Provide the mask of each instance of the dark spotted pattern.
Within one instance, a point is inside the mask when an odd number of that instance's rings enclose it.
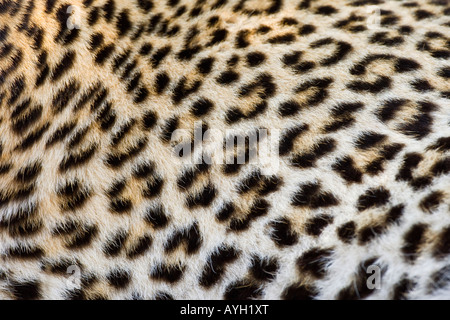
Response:
[[[259,299],[407,299],[449,296],[450,236],[450,128],[450,72],[449,3],[445,1],[366,1],[208,0],[76,0],[73,7],[61,0],[7,0],[0,3],[0,263],[0,299],[106,299],[123,298],[164,300],[190,298]],[[243,149],[233,144],[228,163],[212,164],[213,150],[198,148],[197,134],[217,138],[215,130],[238,129],[240,134],[225,135],[217,150],[231,142],[244,141]],[[280,170],[267,174],[253,154],[270,138],[261,134],[261,129],[281,132],[275,144],[280,160]],[[80,268],[81,284],[75,289],[66,287],[69,268]],[[381,290],[368,287],[369,266],[379,270]],[[81,28],[69,28],[67,22],[81,16]],[[191,157],[195,162],[184,162],[179,156]],[[370,15],[375,5],[380,16]]]

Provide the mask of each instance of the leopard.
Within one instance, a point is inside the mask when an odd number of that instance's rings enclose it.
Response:
[[[387,300],[450,299],[450,2],[445,0],[0,0],[0,300]]]

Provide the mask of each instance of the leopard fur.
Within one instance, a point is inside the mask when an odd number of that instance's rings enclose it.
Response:
[[[450,3],[445,0],[67,0],[1,0],[0,13],[0,299],[449,299],[450,291]],[[280,166],[270,174],[260,163],[211,163],[206,160],[215,150],[194,148],[195,123],[200,123],[199,132],[238,130],[246,135],[261,129],[281,133],[277,142]],[[181,144],[192,150],[190,162],[174,151]],[[368,280],[378,270],[380,287],[370,288]],[[73,287],[71,267],[79,270],[80,284]],[[252,146],[246,144],[244,150],[234,150],[233,161],[241,151],[247,156]],[[174,141],[174,132],[182,132]]]

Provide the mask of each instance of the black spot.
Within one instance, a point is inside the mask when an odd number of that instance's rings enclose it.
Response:
[[[257,280],[262,281],[269,281],[273,280],[276,276],[277,271],[279,267],[279,264],[276,258],[261,258],[257,256],[253,258],[252,263],[250,270],[251,275]]]
[[[333,117],[334,116],[342,116],[350,114],[363,108],[364,104],[360,102],[344,102],[346,103],[341,103],[335,106],[332,110]]]
[[[268,40],[269,43],[274,44],[288,44],[296,40],[296,38],[295,34],[291,33],[285,33],[285,34],[273,37]]]
[[[168,142],[171,140],[173,132],[177,129],[179,122],[178,118],[171,118],[166,121],[162,129],[161,138],[164,142]]]
[[[116,199],[113,199],[110,203],[110,210],[114,212],[115,213],[122,213],[129,212],[132,208],[132,203],[130,199],[120,198]]]
[[[119,32],[119,37],[123,36],[132,28],[132,24],[129,17],[129,13],[128,10],[123,10],[119,15],[117,19],[116,26]]]
[[[163,186],[164,185],[164,181],[162,178],[158,177],[154,177],[152,181],[147,181],[146,186],[146,187],[143,191],[143,193],[144,197],[149,198],[153,198],[160,194]]]
[[[216,25],[219,21],[219,17],[215,15],[211,17],[208,20],[208,27],[212,27]]]
[[[401,250],[404,255],[405,260],[413,263],[416,259],[421,246],[425,240],[425,233],[429,227],[424,224],[419,223],[412,226],[404,236],[404,244]]]
[[[136,120],[132,119],[130,120],[119,127],[117,131],[112,134],[111,145],[113,146],[117,146],[125,137],[131,130],[133,127],[135,123],[135,121]]]
[[[356,226],[354,222],[350,221],[340,226],[337,230],[337,232],[339,239],[345,243],[350,243],[356,235],[355,234]]]
[[[39,281],[35,280],[32,280],[23,282],[12,281],[9,285],[9,289],[13,294],[16,299],[21,300],[30,300],[39,299],[41,296],[41,285]]]
[[[231,283],[225,290],[224,299],[229,300],[252,300],[257,298],[261,296],[262,292],[261,288],[245,280],[235,282]]]
[[[300,284],[293,284],[284,290],[281,296],[282,299],[287,300],[311,300],[317,295],[317,291],[313,288]]]
[[[209,184],[204,187],[202,191],[194,195],[189,195],[187,199],[186,200],[186,205],[190,208],[192,208],[196,206],[200,206],[205,207],[209,206],[216,196],[218,192],[217,193],[217,189],[211,184]]]
[[[87,20],[89,25],[89,26],[93,26],[98,20],[100,17],[100,11],[98,7],[93,7],[91,11],[89,11]]]
[[[264,176],[262,179],[261,187],[258,191],[259,195],[264,196],[269,194],[270,193],[277,191],[282,184],[283,183],[282,179],[274,175],[272,176]]]
[[[309,126],[305,124],[302,124],[295,127],[287,129],[283,134],[280,140],[279,149],[279,153],[281,156],[286,155],[290,152],[291,152],[294,146],[294,140],[301,134],[307,130],[308,130]]]
[[[416,284],[411,280],[407,278],[404,278],[394,285],[394,290],[392,296],[393,301],[394,300],[406,300],[407,298],[408,293],[413,290]]]
[[[267,33],[271,30],[272,30],[269,26],[263,25],[261,25],[257,30],[257,32],[261,34],[265,34]]]
[[[250,44],[247,39],[249,35],[250,32],[247,30],[240,30],[237,35],[235,40],[235,44],[236,48],[245,48],[250,45]]]
[[[415,153],[409,153],[405,154],[402,166],[399,171],[399,172],[396,177],[396,180],[410,181],[413,179],[412,174],[412,168],[413,168],[417,167],[420,162],[421,162],[423,158],[421,154]]]
[[[166,292],[162,292],[161,291],[157,292],[154,298],[154,300],[159,301],[169,301],[174,300],[173,296]]]
[[[171,48],[170,44],[159,49],[154,53],[150,59],[150,61],[152,65],[153,68],[157,68],[164,58],[169,54],[171,50]]]
[[[61,141],[68,135],[72,132],[75,127],[75,123],[71,122],[64,124],[55,131],[48,139],[46,143],[46,147],[48,147],[54,144],[59,141]]]
[[[201,98],[194,102],[191,108],[191,111],[194,116],[199,117],[200,117],[208,113],[214,106],[212,101],[208,99],[204,98]]]
[[[304,253],[301,257],[297,259],[296,263],[298,268],[302,272],[306,272],[318,279],[320,279],[324,277],[326,273],[328,265],[331,260],[331,256],[333,253],[333,249],[326,249],[314,248]]]
[[[417,91],[422,92],[430,91],[434,89],[428,81],[424,79],[416,79],[410,83],[413,88]]]
[[[255,51],[247,54],[246,61],[247,59],[247,64],[251,67],[255,67],[259,65],[265,61],[266,60],[266,56],[263,53]]]
[[[391,208],[387,213],[385,219],[385,224],[388,226],[398,222],[403,214],[404,209],[404,205],[402,204],[401,204]]]
[[[390,196],[390,192],[384,188],[382,187],[377,187],[379,188],[375,188],[369,189],[362,195],[358,198],[358,210],[361,211],[368,209],[368,208],[381,206],[385,204],[389,201]]]
[[[104,40],[104,35],[100,33],[95,33],[91,35],[91,36],[89,44],[90,46],[90,50],[93,51],[103,44]]]
[[[396,112],[406,103],[407,103],[407,100],[403,99],[391,99],[384,102],[382,107],[381,109],[377,114],[378,118],[384,122],[385,122],[393,118],[394,118]]]
[[[114,14],[116,8],[114,0],[110,0],[103,6],[104,16],[106,20],[106,21],[111,22],[109,21],[113,18]]]
[[[301,207],[308,206],[314,209],[322,207],[326,207],[333,206],[337,205],[339,202],[335,196],[329,192],[321,192],[320,190],[321,188],[319,182],[312,182],[301,185],[299,190],[293,196],[292,201],[292,205]]]
[[[169,218],[165,212],[165,210],[161,205],[157,205],[156,207],[151,208],[151,207],[147,209],[144,216],[144,220],[149,223],[155,228],[161,228],[166,227],[169,221]]]
[[[413,32],[414,29],[410,26],[404,25],[399,28],[400,33],[403,34],[407,34],[407,35]]]
[[[142,119],[142,122],[145,129],[148,130],[154,127],[156,123],[158,118],[156,112],[152,111],[147,111],[144,115]]]
[[[198,80],[193,82],[190,86],[186,86],[186,81],[188,80],[184,77],[182,77],[173,89],[173,99],[175,103],[179,103],[182,100],[187,97],[191,94],[197,92],[201,85],[202,85],[202,81]]]
[[[238,80],[240,76],[239,75],[239,74],[234,71],[230,70],[222,72],[216,80],[219,83],[223,85],[227,85]]]
[[[29,245],[23,244],[22,245],[14,247],[12,247],[7,250],[7,254],[10,258],[27,259],[33,260],[34,259],[38,259],[44,255],[44,251],[39,247],[33,247]]]
[[[350,89],[357,92],[369,92],[375,94],[376,94],[390,87],[392,82],[393,81],[389,78],[385,76],[379,76],[378,79],[371,83],[369,82],[360,81],[360,80],[350,82],[347,86]]]
[[[240,109],[236,108],[230,108],[227,112],[225,118],[226,122],[229,124],[231,124],[237,122],[242,119],[246,117],[245,116]]]
[[[267,73],[260,73],[254,81],[241,87],[239,93],[240,96],[243,97],[248,96],[258,88],[264,89],[256,94],[263,100],[271,97],[275,94],[276,90],[276,85],[274,82],[273,76]]]
[[[151,278],[164,281],[170,283],[175,283],[181,279],[182,278],[185,267],[184,265],[173,265],[159,264],[161,265],[154,266],[151,271],[150,276]]]
[[[364,132],[364,133],[360,135],[354,143],[358,149],[359,148],[365,150],[370,148],[383,141],[386,137],[384,134],[380,134],[375,132]]]
[[[379,44],[384,45],[389,47],[393,46],[397,46],[403,43],[404,41],[403,37],[401,36],[395,36],[389,37],[388,32],[375,32],[370,38],[370,42]]]
[[[218,221],[223,222],[229,219],[235,211],[235,207],[234,207],[233,203],[229,202],[228,203],[224,203],[218,212],[217,211],[216,217]]]
[[[280,104],[279,109],[280,114],[284,117],[290,116],[296,114],[301,108],[300,104],[297,102],[293,100],[289,100]]]
[[[81,151],[78,153],[69,153],[69,155],[65,156],[61,162],[59,166],[60,171],[66,171],[74,167],[79,166],[86,163],[87,162],[92,158],[95,153],[97,149],[97,145],[94,144]]]
[[[450,77],[450,67],[444,67],[439,70],[438,75],[444,78],[449,79]]]
[[[53,70],[52,75],[52,81],[55,81],[54,82],[58,80],[67,72],[72,68],[75,62],[76,57],[76,53],[73,51],[69,51],[64,54],[64,55],[62,59],[56,65]]]
[[[336,160],[336,161],[332,166],[333,170],[337,171],[341,176],[344,179],[348,182],[353,183],[353,182],[360,183],[362,179],[362,173],[359,169],[355,167],[355,164],[353,160],[350,156],[344,156],[346,157]]]
[[[385,230],[384,226],[378,225],[369,225],[364,227],[359,231],[359,235],[358,238],[359,244],[364,245],[371,241],[376,237],[382,234]]]
[[[187,46],[179,52],[177,54],[177,58],[180,60],[191,60],[197,53],[201,51],[201,46],[197,45],[190,47]]]
[[[152,0],[137,0],[139,8],[143,10],[146,13],[150,12],[154,6],[154,5]]]
[[[261,180],[261,178],[259,170],[253,172],[249,175],[237,185],[237,190],[239,194],[243,194],[246,193],[255,188],[258,187]]]
[[[432,149],[440,151],[446,151],[450,150],[450,136],[448,137],[442,137],[438,138],[436,142],[428,147],[427,149],[429,150]]]
[[[56,0],[46,0],[45,13],[49,14],[52,13],[53,10],[55,6],[56,2]]]
[[[139,50],[139,54],[144,55],[148,55],[150,53],[153,48],[152,44],[150,43],[144,43]]]
[[[449,255],[450,253],[450,226],[447,226],[442,230],[437,239],[434,245],[433,252],[433,256],[437,258],[438,259],[442,259]]]
[[[36,178],[40,173],[42,169],[42,167],[41,163],[37,162],[22,168],[19,170],[16,176],[16,180],[23,183],[24,182],[28,182],[32,180],[35,180]]]
[[[447,158],[440,159],[436,162],[433,165],[430,170],[433,174],[435,176],[446,174],[450,171],[450,157],[445,157]]]
[[[126,240],[128,236],[128,233],[124,230],[118,230],[114,236],[107,241],[103,247],[103,251],[107,256],[114,257],[118,255],[121,251]]]
[[[421,20],[435,16],[430,12],[422,9],[418,9],[420,10],[415,11],[414,15],[415,15],[416,20]]]
[[[109,284],[117,289],[121,289],[126,288],[129,284],[131,280],[131,276],[129,272],[125,270],[121,269],[115,269],[108,273],[106,277],[108,281]]]
[[[150,247],[152,243],[152,239],[149,235],[145,235],[141,237],[133,244],[130,247],[127,251],[127,257],[130,258],[134,258],[139,256],[145,253]]]
[[[212,37],[212,39],[205,45],[208,46],[212,46],[225,40],[228,34],[228,31],[225,29],[217,29],[213,32]]]
[[[188,228],[181,230],[175,231],[168,239],[164,245],[164,249],[166,253],[172,252],[177,248],[183,243],[187,244],[186,245],[186,252],[189,254],[193,254],[197,252],[201,245],[202,241],[198,224],[196,221],[193,225]]]
[[[112,185],[108,188],[107,193],[107,195],[110,197],[115,197],[119,195],[122,192],[126,185],[126,181],[124,180],[117,180],[112,183]]]
[[[431,127],[433,123],[433,119],[428,113],[430,112],[425,108],[421,107],[421,113],[414,115],[413,119],[411,122],[401,125],[399,128],[400,131],[405,134],[413,137],[420,140],[431,132]],[[419,103],[423,105],[423,102]],[[425,103],[428,104],[430,103]]]
[[[238,64],[240,57],[238,55],[234,54],[227,60],[227,65],[230,67],[234,67]]]
[[[293,51],[293,52],[286,54],[283,55],[282,60],[283,63],[288,66],[291,66],[297,63],[298,63],[299,60],[302,54],[302,52],[300,51]]]
[[[291,246],[297,243],[298,239],[298,235],[292,230],[292,226],[290,221],[286,218],[279,219],[281,220],[271,222],[270,226],[272,230],[270,234],[271,239],[279,246]]]
[[[79,249],[87,246],[91,243],[93,239],[98,233],[98,228],[95,226],[87,226],[81,230],[70,240],[66,243],[66,246],[70,249]]]
[[[398,58],[395,64],[395,69],[396,71],[401,73],[403,72],[407,72],[415,70],[419,68],[420,68],[420,64],[415,61],[411,59],[405,58]]]
[[[197,65],[197,69],[198,69],[200,73],[205,75],[211,72],[213,64],[215,60],[215,59],[211,57],[209,57],[201,59]]]
[[[147,163],[148,162],[143,162],[133,169],[133,176],[137,178],[143,179],[147,177],[151,174],[153,173],[155,166],[153,162]]]
[[[196,17],[200,15],[202,11],[202,8],[200,7],[194,7],[189,14],[191,18],[192,17]]]
[[[97,53],[95,56],[95,62],[100,65],[103,65],[106,60],[112,55],[115,49],[115,45],[112,43],[102,47]]]
[[[306,223],[305,227],[307,235],[308,234],[314,236],[319,236],[326,227],[333,222],[334,218],[332,216],[328,215],[324,214],[326,215],[321,215],[314,218],[309,219]]]
[[[339,11],[333,7],[328,5],[325,6],[321,6],[317,8],[316,12],[317,14],[326,15],[331,15]]]
[[[444,194],[440,191],[433,191],[421,200],[419,207],[425,212],[432,213],[440,204],[444,197]]]
[[[308,35],[314,32],[316,28],[315,27],[315,26],[308,24],[304,24],[299,30],[299,35],[304,36]]]
[[[340,41],[339,40],[336,44],[336,48],[332,55],[320,61],[321,65],[325,66],[329,66],[337,63],[343,59],[352,49],[352,46],[348,43]]]
[[[166,72],[163,72],[156,75],[155,84],[156,92],[159,94],[161,94],[167,87],[170,82],[170,78]]]
[[[208,288],[212,287],[215,284],[220,281],[226,270],[227,265],[231,263],[237,259],[240,253],[235,248],[226,246],[221,246],[212,253],[208,259],[207,263],[204,265],[202,274],[199,280],[199,284],[203,287]]]
[[[71,99],[76,95],[80,88],[80,84],[76,81],[75,80],[71,80],[71,81],[59,90],[53,98],[52,102],[53,104],[53,109],[55,113],[59,113],[60,112],[65,108],[66,108]]]
[[[296,154],[292,159],[292,165],[297,167],[304,168],[313,167],[318,159],[322,157],[328,153],[332,152],[335,148],[336,143],[334,139],[330,138],[326,138],[318,141],[313,147],[311,151],[301,154]]]

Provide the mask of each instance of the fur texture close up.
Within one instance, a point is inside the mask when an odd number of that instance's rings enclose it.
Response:
[[[0,0],[0,299],[450,299],[450,2],[443,0]]]

